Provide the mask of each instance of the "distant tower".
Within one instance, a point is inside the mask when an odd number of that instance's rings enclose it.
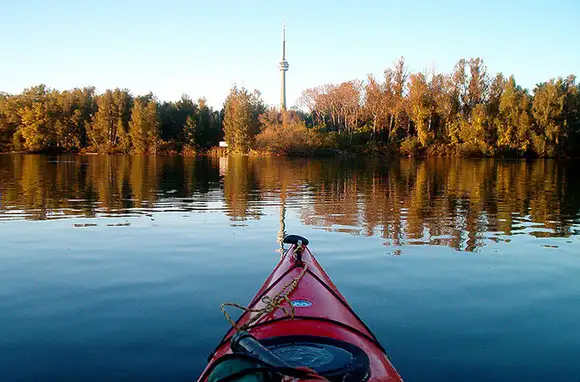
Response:
[[[282,59],[279,64],[279,69],[281,72],[281,89],[280,110],[286,110],[286,71],[288,71],[289,65],[286,60],[285,53],[285,26],[283,26],[283,30],[282,55]]]

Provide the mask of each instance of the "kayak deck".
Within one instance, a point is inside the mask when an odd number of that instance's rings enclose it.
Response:
[[[352,344],[359,348],[367,355],[370,373],[369,381],[402,381],[400,377],[388,359],[384,350],[374,335],[353,310],[307,247],[297,251],[294,244],[282,257],[282,258],[248,306],[252,311],[245,311],[236,322],[236,326],[240,327],[252,322],[246,330],[259,340],[268,341],[273,338],[310,337],[326,338]],[[292,306],[287,301],[283,301],[278,308],[257,318],[260,313],[254,312],[265,307],[269,299],[273,298],[295,279],[300,277],[298,283],[288,296]],[[225,355],[232,353],[228,342],[237,331],[233,326],[226,334],[211,356],[207,367],[199,380],[204,381],[212,364]],[[293,317],[286,313],[294,310]]]

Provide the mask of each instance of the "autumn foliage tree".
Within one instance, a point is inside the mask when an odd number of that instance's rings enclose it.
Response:
[[[390,153],[400,151],[406,154],[421,152],[436,155],[507,155],[514,156],[533,155],[542,157],[563,155],[576,156],[580,155],[580,98],[575,76],[559,78],[539,84],[531,93],[517,84],[513,75],[507,79],[500,73],[491,76],[481,58],[460,59],[451,73],[422,72],[409,73],[402,58],[395,61],[392,68],[385,70],[382,82],[370,74],[364,84],[351,81],[337,85],[329,84],[305,90],[298,103],[311,114],[313,123],[346,138],[340,141],[350,143],[353,135],[366,135],[364,141],[388,145]]]
[[[0,92],[0,150],[42,152],[84,151],[105,153],[154,152],[197,152],[209,149],[225,138],[231,153],[248,153],[252,148],[279,154],[294,151],[286,141],[291,140],[311,153],[324,152],[313,147],[351,152],[400,154],[551,157],[580,156],[580,93],[575,76],[559,77],[540,83],[530,90],[519,85],[514,76],[490,73],[482,58],[460,59],[449,73],[430,71],[410,72],[402,56],[379,76],[368,75],[364,81],[354,80],[333,84],[325,84],[304,90],[297,103],[300,108],[287,115],[275,114],[264,105],[259,93],[236,87],[232,88],[221,111],[208,107],[205,99],[193,100],[185,94],[177,101],[159,102],[152,93],[135,97],[126,89],[107,90],[98,95],[92,87],[60,91],[39,85],[13,95]]]
[[[261,131],[256,137],[256,147],[259,151],[275,154],[281,154],[291,156],[307,156],[311,155],[324,146],[323,137],[316,128],[308,128],[302,118],[294,111],[279,111],[272,108],[260,116]]]

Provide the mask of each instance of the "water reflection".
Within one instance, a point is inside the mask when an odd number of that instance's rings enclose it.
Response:
[[[291,210],[297,210],[302,223],[322,229],[358,235],[379,235],[388,247],[413,244],[446,245],[460,250],[474,251],[488,242],[509,241],[512,234],[524,234],[539,237],[566,237],[579,234],[580,182],[575,175],[575,166],[551,161],[515,161],[442,159],[414,160],[405,158],[390,161],[320,160],[290,160],[282,158],[215,157],[75,156],[1,155],[0,160],[0,220],[28,219],[37,220],[75,217],[116,216],[131,216],[163,211],[222,211],[237,225],[273,212],[280,215],[280,238],[285,230],[284,216]]]

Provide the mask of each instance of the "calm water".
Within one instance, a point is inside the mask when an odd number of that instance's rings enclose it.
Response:
[[[450,160],[338,161],[230,158],[47,156],[0,155],[0,380],[143,380],[194,380],[205,365],[206,357],[229,326],[218,308],[223,301],[248,302],[277,261],[281,232],[302,234],[311,240],[311,249],[355,309],[378,336],[405,380],[580,380],[580,366],[580,167],[548,161]]]

